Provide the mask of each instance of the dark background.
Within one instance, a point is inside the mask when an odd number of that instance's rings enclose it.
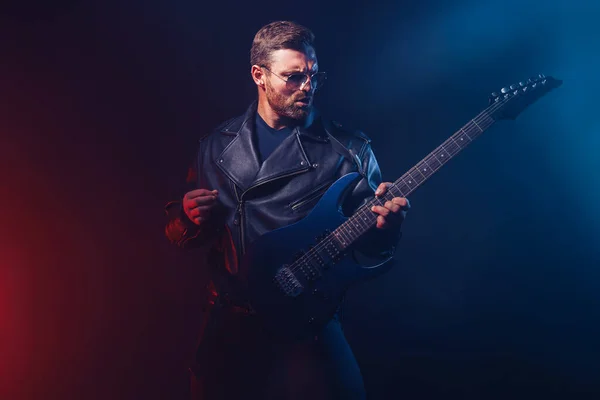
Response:
[[[486,106],[489,93],[542,72],[565,80],[564,85],[536,103],[515,121],[500,122],[414,194],[398,256],[399,266],[383,277],[356,287],[349,293],[345,317],[345,330],[361,367],[370,398],[435,399],[450,395],[465,399],[594,398],[600,394],[599,372],[600,188],[600,124],[597,118],[600,61],[598,19],[600,8],[595,1],[491,1],[311,2],[75,1],[4,3],[0,11],[0,164],[2,171],[0,206],[0,399],[185,399],[188,368],[195,343],[205,280],[199,252],[184,254],[168,244],[163,235],[163,204],[179,193],[198,138],[225,119],[242,113],[256,95],[249,73],[249,51],[254,32],[272,20],[291,19],[309,26],[316,35],[320,67],[330,75],[316,103],[323,112],[370,135],[386,180],[394,180]]]

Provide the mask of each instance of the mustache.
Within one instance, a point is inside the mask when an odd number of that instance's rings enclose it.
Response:
[[[293,101],[299,101],[308,100],[308,101],[312,100],[313,96],[300,96],[294,99],[296,100]]]

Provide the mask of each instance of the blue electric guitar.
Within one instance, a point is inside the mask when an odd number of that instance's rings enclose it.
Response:
[[[354,283],[375,276],[385,270],[384,263],[375,267],[366,267],[356,264],[351,257],[345,257],[348,249],[359,237],[375,227],[377,215],[370,210],[373,205],[382,205],[393,197],[406,197],[498,120],[515,118],[529,105],[553,89],[561,85],[563,81],[540,75],[535,78],[502,89],[500,94],[492,93],[489,106],[393,183],[384,196],[372,199],[350,216],[341,215],[340,207],[346,190],[360,176],[355,172],[340,178],[326,191],[312,211],[299,222],[265,234],[250,245],[241,263],[246,267],[250,265],[247,288],[251,306],[264,321],[266,328],[277,333],[294,336],[302,336],[315,332],[330,320],[341,302],[345,290]]]

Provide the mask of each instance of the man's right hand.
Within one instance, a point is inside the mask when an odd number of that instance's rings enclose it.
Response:
[[[216,201],[218,194],[218,190],[196,189],[185,194],[183,200],[183,208],[185,213],[189,219],[198,225],[207,220],[217,203]]]

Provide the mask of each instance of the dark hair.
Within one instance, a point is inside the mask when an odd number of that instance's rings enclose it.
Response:
[[[269,66],[272,52],[281,49],[289,49],[301,51],[305,51],[305,46],[310,46],[314,48],[314,34],[307,28],[294,22],[288,21],[276,21],[263,26],[256,34],[253,41],[251,49],[251,65]]]

